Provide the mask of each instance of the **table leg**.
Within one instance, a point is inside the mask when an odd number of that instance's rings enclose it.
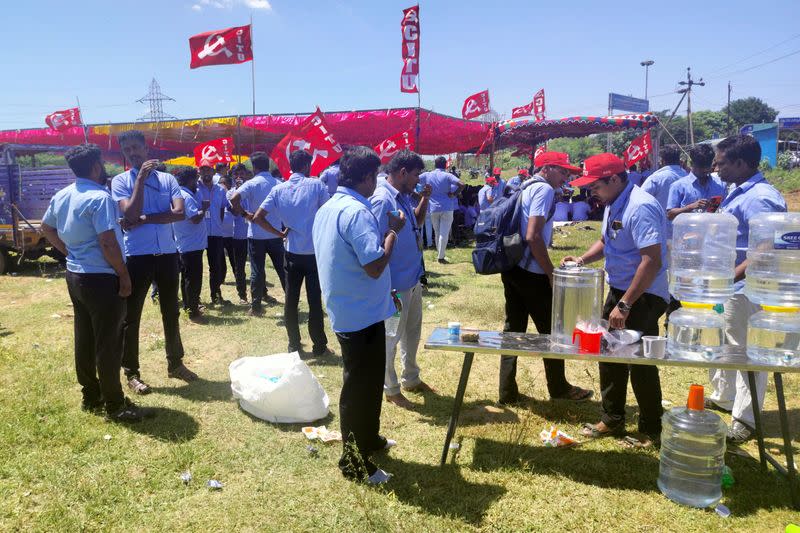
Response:
[[[779,416],[784,445],[784,450],[786,461],[787,478],[790,486],[790,495],[792,503],[795,508],[800,508],[800,497],[796,483],[796,476],[791,439],[791,435],[786,407],[781,373],[774,373],[774,378],[779,411]]]
[[[460,378],[448,427],[441,458],[441,467],[446,464],[447,457],[449,450],[450,443],[455,432],[469,376],[474,355],[473,353],[465,353]]]
[[[755,375],[753,371],[747,371],[747,375],[751,397],[751,401],[754,417],[755,427],[755,431],[758,445],[759,455],[762,470],[766,470],[767,466],[767,458],[764,445],[763,428],[761,417],[761,411],[759,406]]]

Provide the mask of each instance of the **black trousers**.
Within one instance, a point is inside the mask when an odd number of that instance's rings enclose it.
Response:
[[[265,266],[266,257],[268,254],[278,277],[282,287],[285,292],[284,248],[282,239],[276,238],[274,239],[248,239],[251,271],[251,308],[257,310],[261,308],[261,301],[266,292],[265,281],[266,283]]]
[[[501,274],[505,297],[505,320],[504,331],[525,333],[527,329],[529,316],[533,321],[540,334],[549,334],[551,330],[552,298],[552,290],[548,277],[543,274],[532,273],[517,266],[511,270]],[[501,356],[499,388],[499,398],[501,402],[514,402],[518,397],[519,393],[516,381],[517,356]],[[571,384],[566,380],[564,360],[543,359],[548,390],[550,397],[559,397],[565,394],[571,389]]]
[[[316,262],[314,254],[303,255],[286,252],[284,256],[286,277],[284,319],[289,342],[288,346],[289,352],[299,350],[301,346],[301,339],[299,327],[298,308],[302,283],[305,279],[307,301],[309,306],[308,331],[313,343],[313,354],[321,354],[327,348],[327,339],[324,328],[324,321],[322,308],[321,291]]]
[[[614,427],[625,423],[625,409],[628,381],[629,377],[640,410],[638,431],[650,435],[659,435],[661,431],[661,417],[663,413],[662,398],[658,367],[648,365],[631,365],[620,363],[599,363],[599,370],[602,395],[602,420],[608,427]],[[644,335],[659,335],[658,321],[667,308],[667,302],[661,298],[652,294],[644,293],[633,305],[626,323],[627,328],[642,331]],[[603,311],[603,316],[606,320],[624,294],[624,291],[611,287]]]
[[[159,289],[159,302],[165,339],[165,348],[169,370],[173,370],[182,364],[184,353],[179,327],[179,309],[177,300],[179,280],[178,253],[158,255],[140,255],[127,257],[127,266],[132,282],[132,293],[126,300],[126,314],[124,324],[124,347],[122,365],[127,377],[139,376],[140,371],[139,358],[139,333],[142,310],[150,285],[154,280]]]
[[[235,278],[237,293],[240,299],[247,300],[246,284],[245,265],[247,260],[248,250],[248,243],[247,239],[224,238],[223,242],[225,251],[227,254],[229,262]]]
[[[211,299],[213,300],[221,296],[221,287],[227,273],[227,268],[225,260],[223,237],[217,236],[208,236],[207,261],[209,268],[209,280]]]
[[[201,292],[203,276],[203,249],[179,254],[180,263],[181,281],[180,287],[183,305],[183,308],[188,311],[195,312],[199,310]]]
[[[341,349],[343,364],[343,383],[340,395],[340,424],[343,437],[343,452],[339,462],[339,467],[345,477],[359,479],[373,474],[378,469],[369,459],[371,453],[385,447],[386,441],[379,433],[381,407],[386,359],[384,323],[381,321],[356,332],[336,333]]]
[[[74,312],[74,339],[75,363],[78,382],[82,386],[83,401],[86,406],[104,401],[108,413],[114,412],[122,406],[124,397],[120,381],[120,373],[123,343],[122,324],[125,312],[125,300],[118,295],[119,287],[119,278],[113,274],[81,274],[67,271],[66,281]]]

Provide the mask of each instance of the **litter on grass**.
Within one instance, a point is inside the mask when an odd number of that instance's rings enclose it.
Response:
[[[308,426],[301,429],[302,433],[310,440],[315,440],[317,439],[325,443],[342,440],[342,436],[340,432],[335,430],[329,430],[324,426],[314,427]]]
[[[207,485],[209,489],[214,490],[221,490],[224,486],[221,482],[212,479],[207,482]]]
[[[556,426],[551,426],[549,430],[545,429],[540,433],[540,437],[543,443],[546,447],[567,447],[579,444],[575,439],[562,431],[558,430]]]
[[[188,471],[184,471],[186,472],[181,473],[180,477],[182,481],[185,485],[188,485],[192,480],[192,474]]]

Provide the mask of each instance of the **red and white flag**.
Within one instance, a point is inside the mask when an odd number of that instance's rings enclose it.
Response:
[[[189,43],[191,56],[190,69],[208,66],[241,63],[253,60],[253,54],[251,34],[251,25],[235,27],[198,34],[189,38]]]
[[[55,112],[46,116],[45,121],[50,128],[54,130],[61,131],[74,126],[78,126],[82,124],[82,120],[79,107],[69,109]]]
[[[490,126],[485,138],[475,155],[477,156],[481,154],[484,150],[486,148],[492,143],[494,139],[495,129],[496,123],[493,122]]]
[[[534,96],[532,103],[532,113],[537,121],[544,120],[546,115],[545,96],[544,89],[540,89]]]
[[[335,139],[324,119],[324,114],[317,108],[316,112],[311,115],[296,128],[291,131],[275,146],[270,155],[278,167],[284,179],[288,179],[291,174],[289,159],[290,154],[296,150],[305,150],[312,155],[311,175],[316,176],[342,156],[343,150],[341,146]]]
[[[524,116],[530,116],[532,111],[533,106],[533,102],[526,105],[518,107],[512,109],[512,119]]]
[[[404,149],[413,150],[415,145],[413,131],[409,130],[397,134],[383,141],[374,147],[375,152],[377,153],[381,160],[381,164],[386,164],[393,158],[395,154]]]
[[[651,133],[648,130],[646,133],[634,139],[624,152],[623,156],[626,168],[630,168],[635,163],[643,159],[649,155],[652,149]]]
[[[215,139],[199,145],[195,146],[194,153],[195,162],[199,167],[201,160],[206,160],[213,164],[222,163],[229,163],[233,161],[233,137]]]
[[[542,145],[538,147],[537,147],[534,153],[534,159],[536,158],[543,153],[547,151],[547,147],[546,143]]]
[[[465,100],[462,109],[462,117],[465,119],[471,119],[489,112],[490,111],[489,94],[489,90],[484,90],[469,97]]]
[[[418,85],[420,42],[420,32],[419,5],[403,10],[403,18],[401,22],[403,67],[401,75],[401,92],[408,93],[418,93],[419,89]]]

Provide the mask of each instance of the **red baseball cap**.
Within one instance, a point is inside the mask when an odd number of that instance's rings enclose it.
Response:
[[[500,175],[502,170],[500,167],[495,167],[493,170],[493,175],[496,176]]]
[[[534,166],[538,168],[546,166],[557,166],[566,169],[572,174],[579,174],[582,172],[580,168],[570,165],[568,153],[556,152],[550,151],[552,152],[544,152],[535,157]]]
[[[519,170],[518,175],[523,176],[528,176],[529,174],[528,169],[524,168]]]
[[[583,187],[600,179],[624,172],[626,169],[623,161],[616,155],[609,153],[602,153],[588,158],[584,161],[584,168],[583,175],[569,184],[573,187]]]
[[[206,159],[202,159],[198,165],[198,169],[199,168],[206,166],[212,168],[214,168],[214,165],[210,160]]]

